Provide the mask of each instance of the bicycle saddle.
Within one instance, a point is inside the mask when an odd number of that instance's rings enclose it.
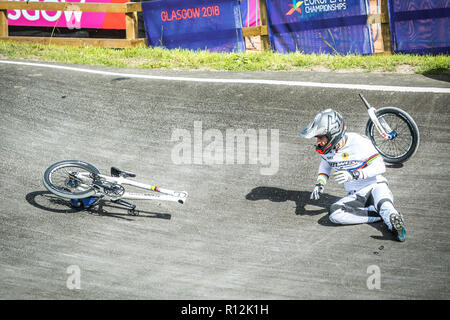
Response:
[[[111,176],[116,177],[125,177],[123,178],[132,177],[136,177],[136,174],[127,171],[121,170],[115,167],[111,167]]]

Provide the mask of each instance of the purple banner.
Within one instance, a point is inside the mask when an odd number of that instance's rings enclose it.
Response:
[[[389,10],[391,29],[392,46],[395,53],[424,54],[450,54],[450,0],[411,0],[407,1],[401,0],[389,0]]]
[[[270,38],[272,49],[283,53],[299,51],[306,53],[353,54],[373,54],[373,46],[371,30],[367,24],[368,6],[368,0],[267,0]]]
[[[179,48],[195,50],[207,50],[215,52],[241,52],[245,51],[245,43],[242,34],[242,23],[241,19],[240,6],[238,0],[191,0],[187,1],[179,0],[161,0],[159,1],[142,2],[142,7],[147,38],[147,42],[149,46],[161,46],[170,49]]]

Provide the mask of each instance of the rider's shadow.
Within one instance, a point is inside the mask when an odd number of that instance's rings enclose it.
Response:
[[[147,211],[137,210],[138,215],[131,215],[127,213],[123,213],[124,209],[123,207],[112,204],[106,201],[100,200],[97,205],[94,206],[85,210],[76,209],[72,207],[70,201],[56,196],[47,191],[37,191],[26,194],[26,199],[28,203],[35,207],[49,212],[71,214],[69,213],[86,212],[100,216],[111,217],[131,221],[133,221],[135,217],[150,218],[156,218],[170,220],[172,215],[164,213],[156,213]]]
[[[269,200],[273,202],[279,202],[292,201],[296,204],[295,213],[297,215],[316,215],[329,212],[329,206],[341,198],[324,193],[321,196],[319,200],[310,200],[311,191],[300,191],[286,190],[274,187],[256,187],[249,192],[246,196],[246,199],[251,201],[262,200]],[[329,221],[327,216],[324,217],[327,219],[319,219],[320,224],[332,225],[326,221]],[[320,209],[306,209],[307,204],[316,207],[320,207]]]
[[[269,200],[275,202],[293,201],[296,204],[295,215],[316,215],[324,213],[329,213],[329,209],[331,205],[341,199],[341,198],[324,193],[321,196],[319,200],[310,200],[311,191],[295,191],[272,187],[256,187],[252,191],[246,195],[246,199],[251,201],[262,200]],[[392,234],[383,223],[371,223],[370,225],[381,233],[381,235],[371,235],[372,238],[379,240],[392,240],[393,238]],[[317,222],[321,225],[329,227],[342,227],[346,225],[334,224],[329,219],[329,214],[328,214],[321,217]],[[308,205],[322,208],[320,209],[306,209],[307,204]]]

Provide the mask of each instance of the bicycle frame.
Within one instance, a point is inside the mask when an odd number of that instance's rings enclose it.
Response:
[[[153,193],[147,193],[125,192],[121,195],[113,196],[105,192],[102,186],[95,184],[90,174],[85,172],[81,173],[77,172],[74,176],[81,181],[96,189],[97,196],[108,196],[113,202],[120,199],[139,200],[160,200],[177,202],[183,205],[188,197],[188,193],[184,191],[176,191],[142,183],[122,177],[114,177],[100,174],[96,175],[104,181],[122,186],[123,185],[128,185],[149,191],[153,191]]]

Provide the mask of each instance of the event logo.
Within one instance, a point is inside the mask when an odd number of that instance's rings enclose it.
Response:
[[[210,6],[195,8],[182,9],[174,10],[170,13],[164,9],[161,13],[161,21],[166,22],[166,21],[181,20],[194,19],[203,18],[207,18],[216,16],[220,16],[220,7],[218,5]]]
[[[301,8],[300,7],[303,3],[305,1],[300,1],[292,0],[292,4],[290,4],[288,5],[292,8],[285,14],[287,15],[291,15],[296,11],[301,14],[302,12]]]
[[[347,9],[347,0],[301,0],[303,1],[295,0],[290,0],[291,3],[287,5],[291,8],[285,14],[286,16],[290,16],[294,14],[294,12],[302,13],[307,15],[311,14],[322,13],[337,11],[342,11]],[[303,9],[300,7],[303,6]]]

